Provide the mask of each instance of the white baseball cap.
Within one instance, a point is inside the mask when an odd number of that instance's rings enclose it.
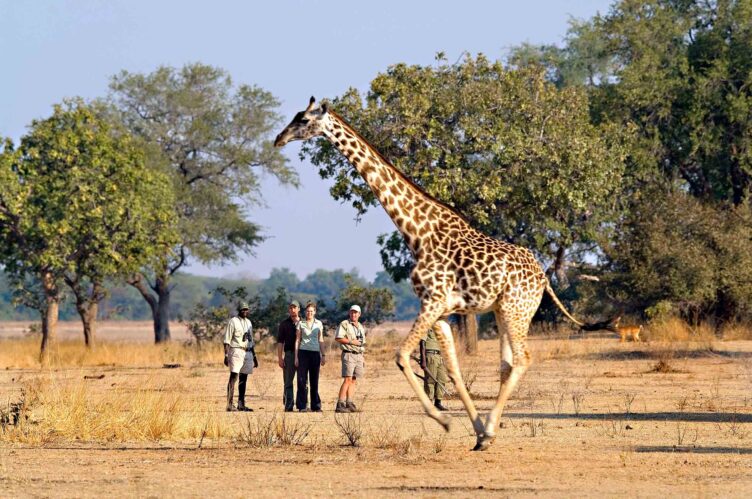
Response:
[[[359,305],[352,305],[349,310],[352,311],[358,311],[356,312],[361,313],[361,309]]]

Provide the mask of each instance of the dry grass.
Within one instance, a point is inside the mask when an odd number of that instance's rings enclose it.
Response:
[[[738,340],[752,340],[752,328],[743,325],[737,324],[730,324],[723,327],[722,332],[722,338],[727,341]]]
[[[664,320],[652,323],[646,328],[645,335],[646,340],[652,342],[687,343],[696,343],[705,346],[712,347],[713,342],[717,340],[714,329],[710,325],[703,323],[697,326],[691,326],[680,319],[676,318],[669,318]]]
[[[104,442],[153,441],[201,438],[220,438],[230,434],[230,428],[214,414],[207,411],[199,404],[191,404],[179,390],[172,389],[173,384],[170,379],[155,380],[130,391],[94,393],[85,382],[64,382],[50,374],[30,380],[24,384],[20,400],[4,409],[2,414],[15,412],[16,417],[0,428],[0,441],[42,444],[57,441],[100,441]]]
[[[222,360],[222,344],[206,344],[200,351],[194,346],[174,342],[158,345],[148,343],[126,342],[100,342],[94,349],[88,349],[79,341],[59,341],[51,347],[48,368],[96,366],[142,367],[159,366],[166,364],[192,364],[215,363]],[[12,368],[30,368],[39,367],[39,342],[33,338],[0,340],[0,365]]]
[[[292,421],[284,415],[280,416],[276,413],[271,414],[248,416],[243,424],[237,437],[237,441],[253,448],[265,448],[275,446],[303,445],[312,430],[312,424],[299,421]]]

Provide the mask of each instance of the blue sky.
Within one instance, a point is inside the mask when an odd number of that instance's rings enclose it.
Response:
[[[0,82],[0,135],[18,140],[32,119],[49,116],[52,105],[67,97],[95,98],[106,95],[109,78],[121,70],[149,72],[161,65],[178,66],[197,61],[226,69],[237,83],[257,84],[275,95],[282,103],[280,110],[285,122],[305,106],[311,94],[319,99],[339,96],[350,86],[366,92],[371,80],[393,63],[430,65],[438,51],[445,52],[449,61],[457,60],[465,52],[501,59],[509,48],[520,43],[561,43],[570,18],[585,19],[608,10],[611,0],[445,1],[384,0],[377,2],[302,0],[245,1],[89,0],[0,0],[0,53],[4,54]],[[241,255],[238,262],[209,267],[192,264],[185,270],[202,275],[267,277],[273,267],[288,267],[302,278],[316,269],[358,269],[361,275],[371,280],[381,268],[376,236],[394,229],[382,208],[373,208],[356,224],[351,206],[334,201],[327,192],[332,182],[321,180],[313,166],[298,159],[299,143],[292,143],[283,150],[301,177],[301,189],[281,188],[272,177],[262,180],[267,207],[250,212],[249,218],[263,226],[268,239],[257,248],[254,255]]]

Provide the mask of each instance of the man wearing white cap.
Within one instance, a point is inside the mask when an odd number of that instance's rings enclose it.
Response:
[[[343,382],[339,391],[338,401],[335,412],[359,412],[353,401],[357,379],[364,375],[364,355],[366,339],[365,329],[359,321],[361,314],[361,309],[359,305],[352,305],[349,310],[349,318],[340,323],[334,340],[340,344]]]

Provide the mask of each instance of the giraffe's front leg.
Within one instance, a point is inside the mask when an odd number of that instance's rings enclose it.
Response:
[[[413,326],[410,332],[397,353],[396,363],[404,375],[418,397],[427,415],[437,421],[447,431],[449,431],[451,417],[438,411],[431,402],[417,378],[410,365],[410,358],[412,353],[416,348],[421,339],[423,339],[428,329],[435,320],[440,316],[439,312],[431,313],[423,310]]]
[[[473,425],[474,430],[479,441],[484,435],[484,425],[468,392],[465,385],[459,368],[454,341],[450,326],[446,321],[442,319],[435,323],[434,328],[447,368],[448,375],[452,382],[464,405]]]

